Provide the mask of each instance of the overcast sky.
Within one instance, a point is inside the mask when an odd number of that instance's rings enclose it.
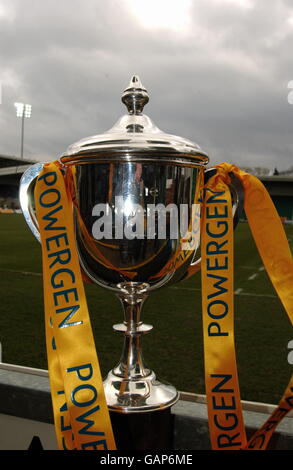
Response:
[[[189,139],[197,143],[209,154],[211,163],[227,161],[243,167],[260,166],[284,170],[293,165],[293,104],[288,103],[288,84],[293,78],[293,0],[57,0],[0,0],[0,78],[2,93],[2,102],[0,106],[0,154],[19,155],[21,120],[16,118],[14,102],[19,101],[32,104],[32,117],[25,122],[25,157],[46,160],[57,159],[69,145],[86,136],[101,133],[110,128],[125,111],[120,98],[132,75],[137,73],[150,94],[150,101],[145,110],[160,129]]]

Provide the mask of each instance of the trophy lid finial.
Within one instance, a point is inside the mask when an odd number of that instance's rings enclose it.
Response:
[[[121,100],[126,106],[128,110],[129,114],[134,115],[132,114],[138,115],[142,113],[144,106],[148,103],[149,99],[148,93],[146,89],[142,84],[140,79],[137,75],[133,75],[130,81],[129,85],[124,91]]]

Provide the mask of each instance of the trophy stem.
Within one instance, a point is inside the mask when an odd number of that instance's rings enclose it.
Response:
[[[120,362],[118,366],[113,371],[115,375],[127,379],[138,379],[148,376],[151,372],[145,365],[143,360],[141,344],[141,335],[148,333],[152,329],[151,325],[143,324],[140,318],[143,305],[148,296],[149,295],[145,293],[147,285],[143,284],[139,285],[135,292],[129,290],[126,292],[120,283],[121,291],[118,295],[122,305],[124,313],[124,323],[115,325],[113,327],[115,331],[124,333],[124,342]]]
[[[141,336],[151,330],[153,326],[144,324],[141,320],[141,311],[144,303],[148,296],[147,290],[149,284],[141,283],[126,282],[118,285],[120,292],[117,294],[122,304],[124,312],[124,322],[113,326],[114,330],[120,332],[124,333],[124,342],[121,356],[119,364],[110,372],[104,382],[105,393],[109,409],[119,413],[142,413],[150,411],[165,409],[173,405],[178,399],[178,393],[172,385],[165,383],[159,381],[153,371],[146,367],[143,360],[141,344]]]

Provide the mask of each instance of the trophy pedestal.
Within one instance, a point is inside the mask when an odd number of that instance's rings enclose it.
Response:
[[[173,423],[173,416],[171,412],[171,406],[177,402],[179,395],[176,389],[170,384],[159,381],[154,372],[145,366],[142,355],[141,344],[141,337],[152,329],[151,325],[144,324],[140,319],[141,308],[147,296],[146,289],[149,285],[140,283],[124,283],[119,285],[121,291],[118,296],[122,304],[125,316],[125,322],[113,326],[114,330],[124,334],[124,343],[119,364],[109,372],[107,377],[103,382],[106,399],[110,413],[116,443],[118,450],[137,450],[172,449]]]

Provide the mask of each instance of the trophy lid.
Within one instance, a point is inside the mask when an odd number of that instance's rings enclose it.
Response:
[[[131,79],[128,87],[124,90],[121,100],[126,106],[129,113],[124,115],[117,121],[113,127],[104,133],[85,138],[69,146],[67,150],[60,158],[62,163],[72,163],[85,162],[94,160],[103,161],[121,160],[130,161],[163,161],[169,163],[180,163],[184,165],[206,165],[209,159],[206,153],[202,151],[198,145],[189,140],[170,134],[165,133],[158,128],[148,116],[142,113],[144,106],[149,102],[149,96],[147,91],[141,82],[138,76],[134,75]]]

